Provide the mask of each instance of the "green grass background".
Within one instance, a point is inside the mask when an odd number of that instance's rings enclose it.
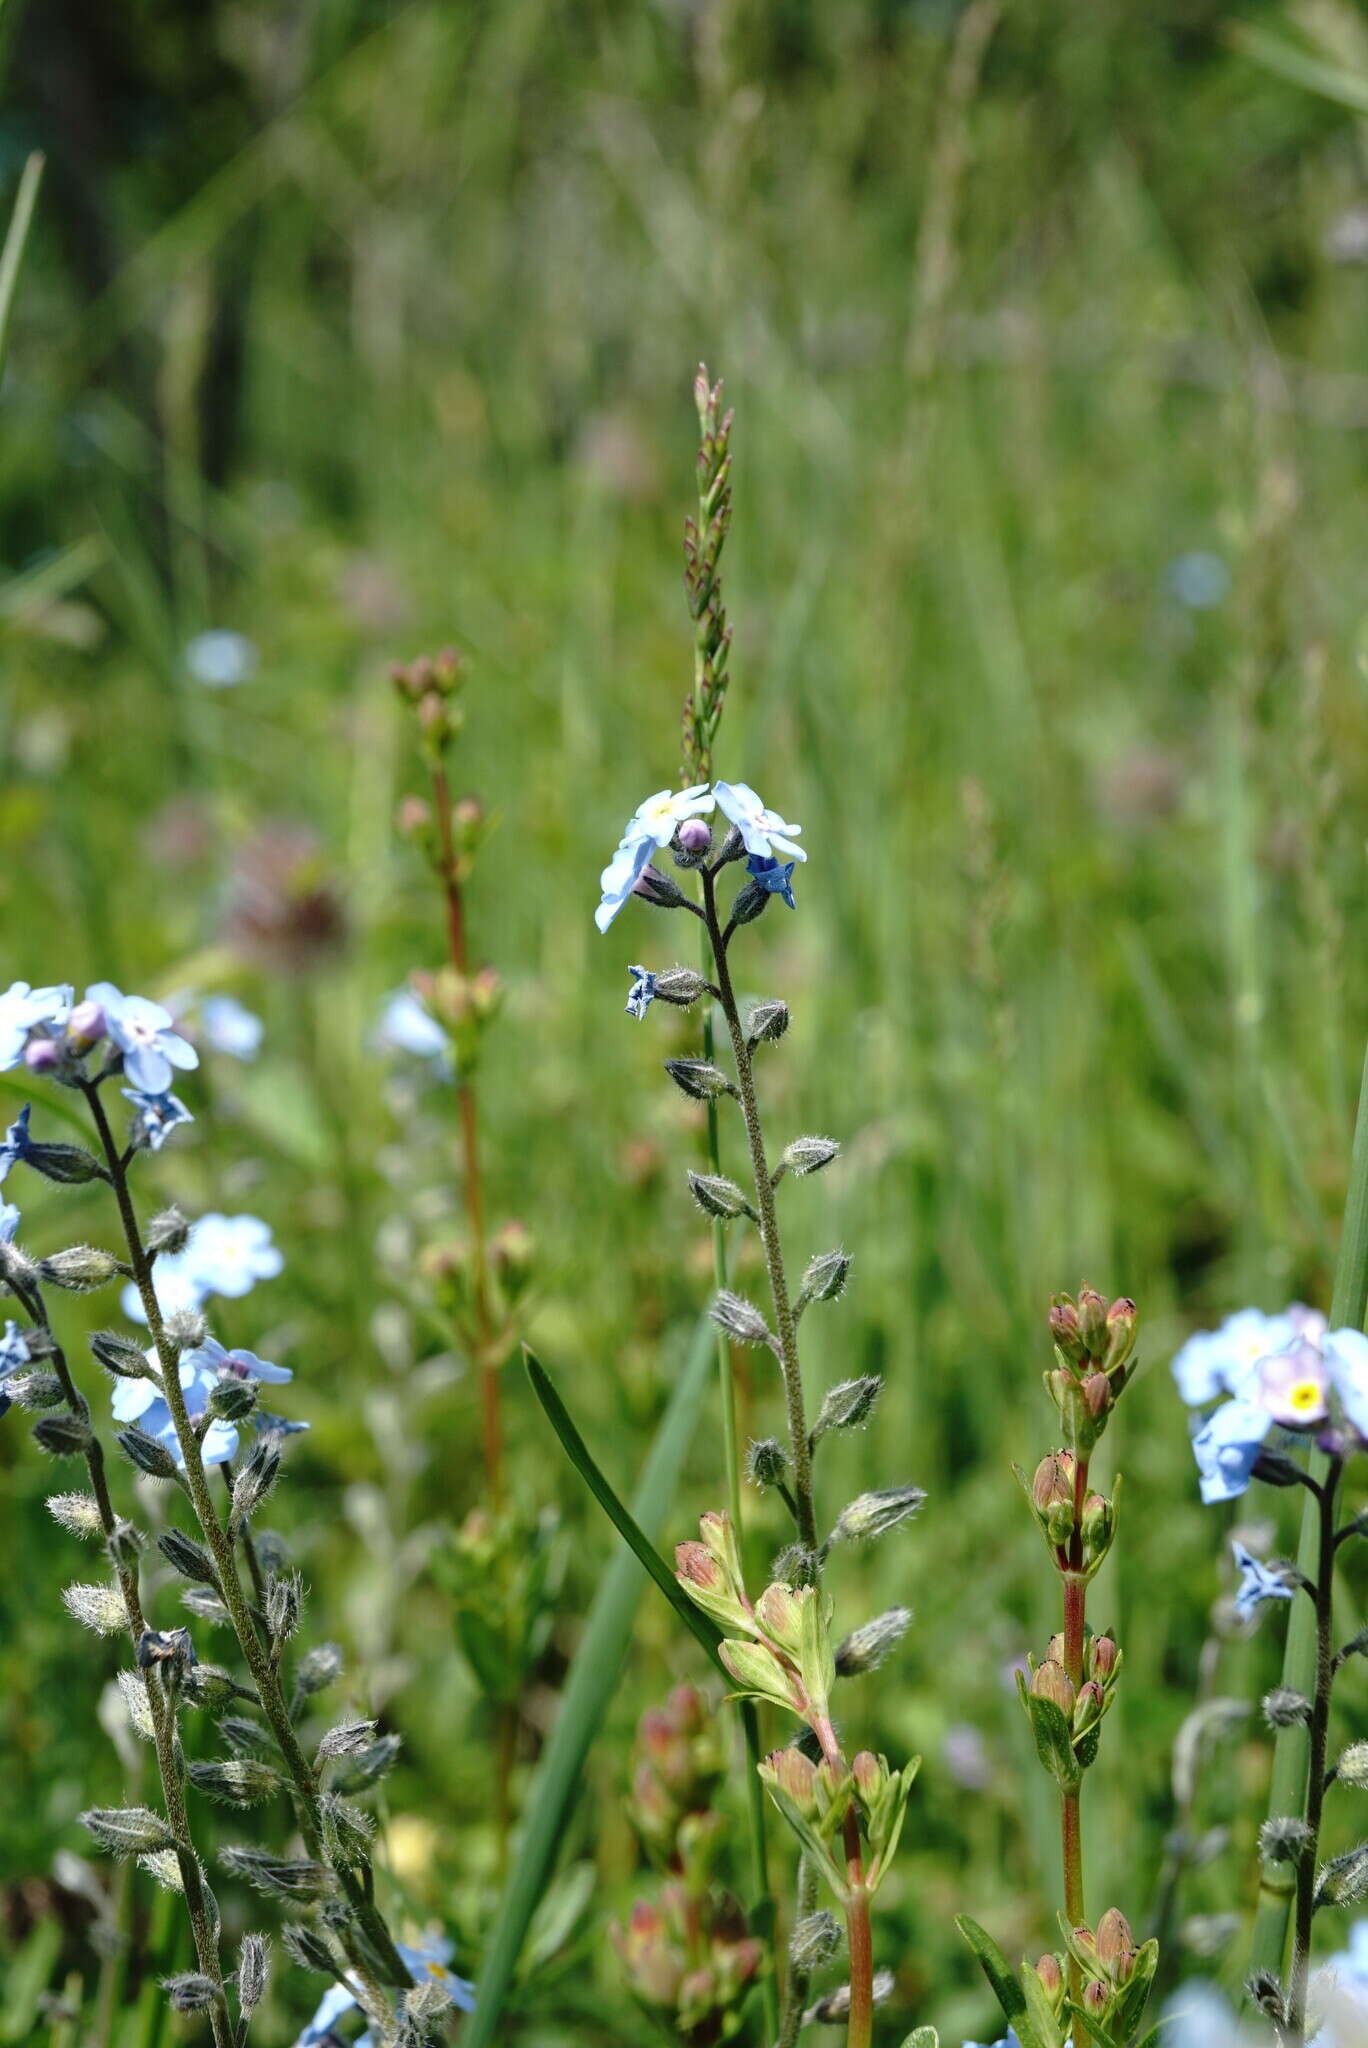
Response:
[[[991,2024],[952,1915],[971,1910],[1014,1952],[1049,1939],[1054,1823],[1004,1668],[1053,1627],[1053,1584],[1008,1469],[1049,1447],[1044,1306],[1081,1276],[1141,1303],[1143,1376],[1106,1441],[1128,1494],[1118,1549],[1093,1598],[1126,1645],[1126,1683],[1088,1786],[1089,1896],[1148,1920],[1172,1823],[1171,1745],[1199,1687],[1251,1699],[1276,1676],[1280,1621],[1202,1663],[1229,1515],[1202,1509],[1166,1362],[1186,1330],[1246,1302],[1326,1301],[1364,1031],[1368,269],[1335,256],[1365,195],[1367,40],[1351,7],[1006,3],[973,78],[952,0],[606,5],[141,0],[121,13],[9,2],[0,168],[50,153],[0,410],[0,913],[4,977],[230,986],[267,1020],[260,1063],[211,1062],[186,1090],[199,1122],[145,1174],[158,1196],[265,1215],[288,1256],[286,1276],[220,1317],[221,1331],[296,1366],[288,1410],[311,1421],[275,1510],[313,1588],[311,1628],[348,1644],[354,1701],[378,1705],[408,1744],[388,1801],[429,1823],[402,1863],[408,1913],[448,1924],[469,1968],[490,1908],[489,1730],[429,1558],[481,1493],[472,1388],[416,1304],[414,1253],[455,1215],[451,1102],[397,1081],[366,1043],[380,996],[441,953],[437,905],[392,813],[419,773],[384,675],[389,659],[455,640],[472,670],[457,778],[497,819],[472,889],[472,938],[509,987],[481,1078],[492,1207],[536,1234],[535,1342],[615,1482],[629,1492],[709,1283],[705,1237],[682,1184],[698,1122],[659,1073],[689,1023],[624,1018],[625,962],[692,956],[692,938],[638,904],[601,940],[591,922],[598,870],[639,798],[674,778],[690,653],[677,546],[691,487],[693,366],[704,356],[735,402],[735,527],[725,571],[737,646],[717,763],[805,826],[798,914],[776,910],[740,940],[742,985],[790,1000],[795,1025],[762,1070],[771,1130],[840,1135],[843,1162],[784,1196],[793,1257],[844,1242],[857,1256],[849,1297],[804,1327],[809,1386],[875,1369],[889,1382],[878,1427],[823,1453],[827,1516],[860,1486],[912,1479],[930,1495],[915,1527],[832,1569],[844,1622],[906,1600],[918,1617],[900,1655],[847,1705],[861,1741],[927,1758],[875,1941],[899,1981],[879,2039],[932,2019],[954,2040]],[[44,2038],[40,1991],[95,1987],[89,1913],[52,1882],[55,1851],[85,1851],[74,1814],[129,1782],[95,1715],[117,1652],[78,1636],[57,1603],[74,1551],[41,1505],[53,1480],[14,1414],[0,1432],[0,2040]],[[641,1882],[622,1802],[635,1717],[702,1661],[650,1595],[563,1855],[593,1873],[557,1965],[531,1977],[509,2037],[548,2048],[643,2038],[601,1931]],[[308,827],[347,913],[346,944],[320,964],[264,968],[225,940],[223,902],[244,844],[281,819]],[[611,1543],[512,1367],[506,1395],[515,1500],[564,1517],[566,1576],[523,1743],[527,1768]],[[1196,1818],[1231,1839],[1183,1888],[1180,1915],[1247,1910],[1268,1746],[1253,1718],[1204,1771]],[[112,1233],[98,1201],[15,1181],[35,1249]],[[214,695],[186,677],[185,641],[223,624],[258,646],[256,679]],[[1324,65],[1331,96],[1279,75],[1229,35],[1238,18]],[[676,1504],[677,1533],[723,1494],[710,1418]],[[1175,595],[1173,562],[1193,550],[1220,557],[1230,590],[1206,611]],[[982,1731],[988,1783],[966,1794],[941,1754],[959,1723]],[[309,1995],[299,1978],[273,1992],[262,2038],[288,2041]],[[745,1426],[778,1427],[777,1386],[749,1363]],[[130,1985],[128,2041],[173,2035]],[[1271,1494],[1245,1504],[1288,1547],[1291,1508]],[[1345,1683],[1343,1732],[1368,1735],[1368,1700]],[[757,1505],[756,1567],[781,1531]],[[1213,1965],[1239,1984],[1240,1940]]]

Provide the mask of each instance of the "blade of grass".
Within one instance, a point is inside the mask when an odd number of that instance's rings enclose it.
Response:
[[[9,225],[0,259],[0,373],[4,366],[13,301],[35,208],[45,162],[41,152],[33,152],[27,157],[20,178]]]
[[[477,1986],[475,2008],[462,2032],[463,2048],[485,2048],[496,2039],[520,1951],[564,1835],[571,1808],[582,1785],[584,1764],[616,1688],[642,1589],[637,1557],[628,1547],[619,1551],[604,1575],[571,1666],[554,1727],[531,1788],[516,1856],[493,1924]],[[650,1537],[666,1517],[698,1419],[714,1359],[712,1324],[701,1320],[652,1447],[632,1507],[632,1520]]]
[[[544,1367],[528,1347],[524,1347],[525,1366],[534,1391],[570,1460],[607,1515],[680,1618],[720,1670],[724,1668],[717,1653],[722,1633],[683,1593],[670,1568],[612,1488],[590,1454]]]
[[[1368,1309],[1368,1059],[1366,1055],[1360,1091],[1347,1194],[1330,1311],[1330,1327],[1362,1329]],[[1309,1731],[1304,1725],[1281,1728],[1276,1739],[1268,1808],[1270,1817],[1304,1815],[1307,1793]],[[1265,1972],[1282,1977],[1292,1893],[1264,1885],[1252,1936],[1250,1974]],[[1312,1603],[1298,1601],[1288,1619],[1282,1685],[1309,1698],[1315,1693],[1316,1617]],[[1301,1572],[1313,1580],[1318,1568],[1319,1515],[1316,1498],[1308,1492],[1297,1561]],[[1310,1475],[1319,1482],[1323,1479],[1329,1462],[1321,1453],[1312,1453]]]

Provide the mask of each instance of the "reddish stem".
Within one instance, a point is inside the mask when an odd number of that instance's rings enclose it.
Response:
[[[1076,1693],[1083,1683],[1087,1581],[1083,1575],[1082,1516],[1088,1481],[1088,1460],[1080,1457],[1075,1460],[1074,1527],[1067,1553],[1067,1566],[1062,1569],[1064,1601],[1064,1666]],[[1061,1823],[1065,1914],[1074,1928],[1085,1925],[1080,1789],[1061,1792]],[[1076,2002],[1081,2000],[1083,1986],[1080,1966],[1070,1962],[1071,1990]]]
[[[858,1815],[853,1797],[843,1821],[843,1839],[846,1867],[846,1911],[849,1966],[850,2002],[846,2048],[869,2048],[872,2036],[873,2010],[873,1967],[870,1896],[865,1884]],[[838,1779],[846,1774],[847,1768],[830,1719],[818,1716],[812,1723],[827,1764]]]
[[[463,1194],[471,1245],[476,1364],[479,1379],[483,1459],[491,1506],[497,1511],[503,1502],[502,1429],[498,1363],[495,1352],[488,1282],[487,1239],[479,1154],[477,1104],[472,1083],[461,1075],[456,1086],[461,1142]],[[431,771],[439,850],[436,867],[445,895],[449,957],[455,973],[465,980],[469,973],[462,890],[452,830],[450,793],[445,768],[437,761]]]

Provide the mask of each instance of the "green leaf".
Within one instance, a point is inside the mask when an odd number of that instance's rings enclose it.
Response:
[[[717,1652],[724,1634],[683,1592],[670,1565],[662,1558],[596,1464],[539,1359],[524,1346],[525,1367],[534,1391],[568,1456],[612,1522],[680,1618],[724,1676],[728,1676]]]
[[[45,161],[42,153],[34,152],[27,157],[20,179],[3,248],[0,252],[0,369],[2,371],[7,351],[9,325],[14,296],[32,221]]]
[[[935,2027],[926,2026],[918,2028],[905,2038],[901,2048],[939,2048],[939,2036]]]
[[[1029,2019],[1025,1995],[1001,1951],[982,1927],[967,1915],[956,1917],[956,1925],[976,1957],[1008,2023],[1015,2031],[1022,2048],[1045,2048]]]
[[[571,1455],[588,1481],[591,1469],[600,1483],[593,1490],[629,1542],[606,1569],[568,1675],[556,1720],[529,1792],[520,1844],[496,1913],[476,1991],[476,2005],[463,2030],[463,2048],[488,2048],[499,2037],[510,1986],[532,1918],[543,1895],[576,1797],[582,1785],[585,1760],[604,1721],[630,1638],[642,1588],[638,1563],[655,1554],[647,1533],[664,1523],[694,1433],[715,1358],[712,1325],[700,1320],[686,1361],[649,1454],[630,1515],[597,1472],[541,1368],[529,1354],[528,1369],[535,1390],[554,1423],[559,1411],[570,1437],[556,1427],[568,1451],[573,1439],[581,1456]],[[705,1624],[699,1615],[693,1633]],[[618,1518],[624,1517],[637,1541]]]
[[[1062,1710],[1053,1700],[1027,1691],[1018,1672],[1018,1683],[1034,1737],[1038,1756],[1043,1767],[1064,1790],[1072,1790],[1078,1785],[1081,1775],[1080,1764],[1074,1752],[1070,1726]]]

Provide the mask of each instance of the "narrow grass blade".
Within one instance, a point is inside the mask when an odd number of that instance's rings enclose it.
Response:
[[[1348,1188],[1330,1311],[1330,1327],[1363,1329],[1368,1305],[1368,1059],[1366,1055],[1353,1142]],[[1275,1746],[1268,1809],[1270,1816],[1302,1816],[1306,1805],[1309,1750],[1309,1730],[1300,1725],[1279,1729]],[[1268,1972],[1280,1977],[1283,1970],[1292,1893],[1266,1888],[1262,1892],[1255,1920],[1250,1959],[1250,1973]],[[1316,1618],[1312,1601],[1295,1602],[1287,1626],[1282,1685],[1311,1698],[1316,1691]],[[1303,1517],[1298,1558],[1299,1571],[1313,1581],[1318,1568],[1318,1503],[1308,1492]],[[1328,1462],[1321,1453],[1313,1453],[1309,1468],[1314,1479],[1323,1481]]]
[[[1025,1996],[1001,1951],[982,1927],[969,1916],[961,1915],[956,1917],[956,1926],[976,1957],[1008,2023],[1014,2030],[1023,2048],[1039,2048],[1038,2038],[1030,2024]]]
[[[556,1722],[529,1793],[517,1854],[492,1928],[477,1986],[475,2009],[462,2031],[463,2048],[487,2048],[497,2037],[518,1957],[565,1832],[566,1822],[582,1782],[583,1767],[617,1684],[642,1588],[638,1559],[631,1549],[622,1549],[609,1565],[590,1613],[564,1689]],[[648,1539],[665,1520],[696,1425],[713,1364],[712,1325],[701,1321],[650,1452],[632,1508],[632,1519]]]
[[[535,1393],[570,1460],[612,1522],[680,1618],[720,1670],[724,1669],[717,1652],[723,1635],[714,1623],[685,1596],[670,1568],[612,1488],[590,1454],[544,1367],[532,1352],[524,1346],[525,1367]]]
[[[42,153],[34,152],[28,156],[21,174],[8,229],[0,256],[0,372],[4,366],[13,301],[34,212],[45,161]]]

